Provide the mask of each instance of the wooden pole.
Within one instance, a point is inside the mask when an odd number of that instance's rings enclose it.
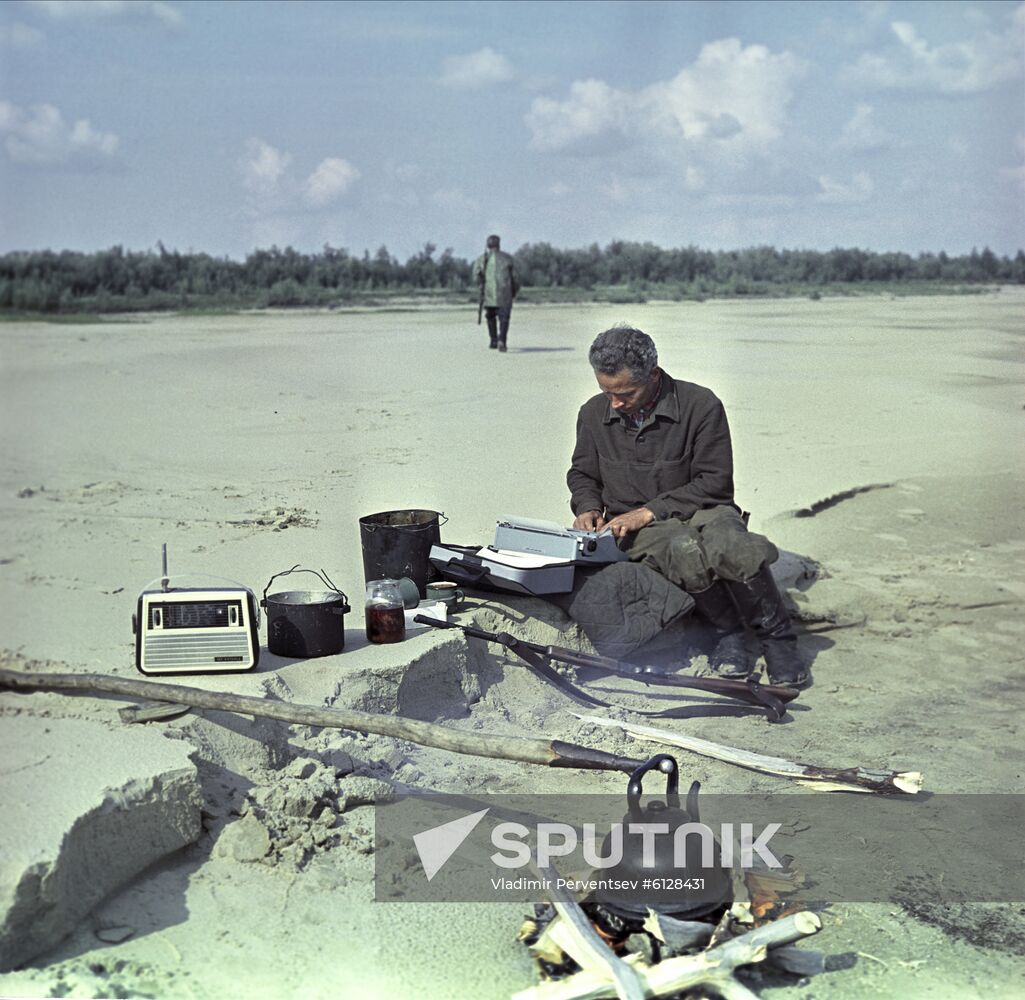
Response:
[[[491,735],[465,731],[434,723],[355,710],[299,705],[225,692],[204,690],[184,685],[89,673],[38,673],[0,669],[0,690],[27,692],[36,690],[98,692],[147,701],[161,701],[198,708],[276,719],[291,724],[351,730],[365,734],[383,735],[462,754],[519,761],[543,766],[631,772],[644,762],[557,740]]]

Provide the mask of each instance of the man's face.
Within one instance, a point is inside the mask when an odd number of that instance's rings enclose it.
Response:
[[[613,410],[626,416],[632,415],[648,400],[659,377],[659,370],[655,369],[646,381],[636,382],[628,369],[624,368],[615,374],[595,373],[598,384],[601,390],[608,399]]]

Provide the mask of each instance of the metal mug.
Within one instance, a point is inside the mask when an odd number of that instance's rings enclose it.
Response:
[[[464,598],[465,594],[455,583],[447,581],[439,581],[426,584],[426,602],[441,602],[445,604],[448,611],[455,611]]]
[[[405,609],[412,609],[418,606],[420,599],[420,594],[416,582],[412,579],[408,577],[403,577],[397,580],[397,585],[403,600]]]

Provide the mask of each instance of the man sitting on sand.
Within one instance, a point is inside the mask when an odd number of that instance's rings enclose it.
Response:
[[[699,614],[712,626],[714,643],[708,656],[711,667],[722,677],[745,677],[755,668],[745,637],[745,625],[760,641],[771,683],[801,688],[810,681],[780,592],[768,567],[778,556],[778,549],[764,536],[749,532],[734,496],[731,438],[723,405],[709,389],[674,379],[658,367],[656,346],[648,335],[632,327],[616,326],[600,334],[591,345],[589,359],[601,391],[580,407],[576,443],[567,477],[576,530],[610,529],[631,560],[648,565],[691,594]]]

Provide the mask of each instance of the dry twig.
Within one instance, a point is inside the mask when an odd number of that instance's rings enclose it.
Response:
[[[712,758],[753,770],[795,780],[811,789],[823,791],[898,792],[913,794],[921,790],[923,779],[921,772],[898,772],[874,770],[858,766],[842,768],[801,763],[731,747],[694,737],[681,735],[664,729],[628,722],[574,713],[580,720],[599,726],[619,728],[636,739],[679,747]]]

